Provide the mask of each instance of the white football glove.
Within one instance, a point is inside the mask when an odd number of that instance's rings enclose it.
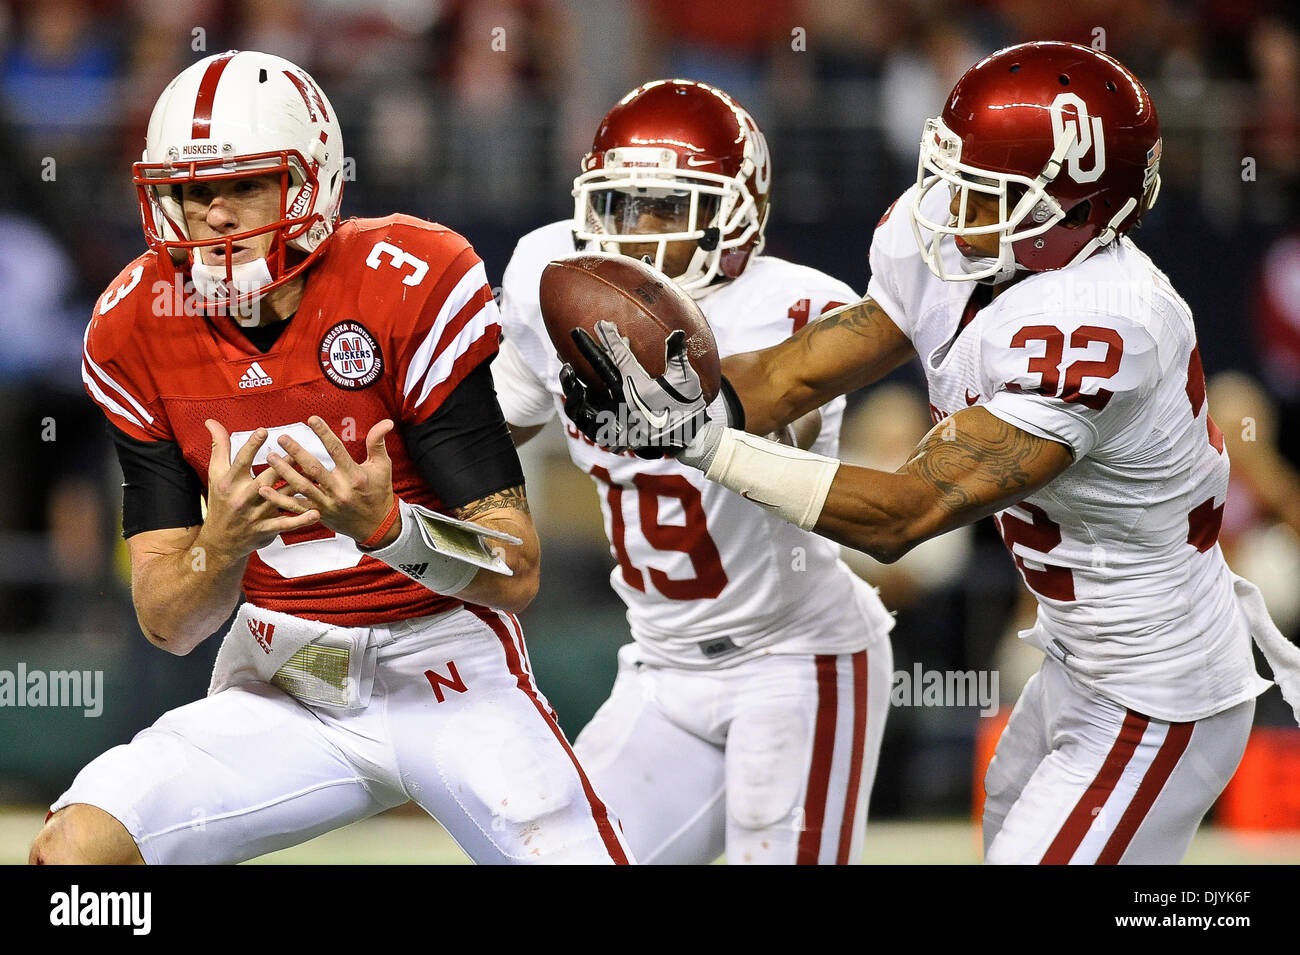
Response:
[[[597,415],[597,434],[588,436],[606,448],[630,448],[643,458],[677,454],[691,441],[708,417],[701,384],[686,355],[686,334],[680,330],[673,331],[665,340],[665,372],[653,377],[643,368],[612,321],[596,322],[596,340],[579,328],[572,333],[578,348],[601,376],[617,404]]]

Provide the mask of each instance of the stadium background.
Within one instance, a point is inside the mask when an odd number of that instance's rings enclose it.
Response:
[[[149,647],[134,625],[119,531],[120,479],[99,415],[79,387],[79,344],[94,298],[143,246],[128,165],[140,155],[148,112],[167,80],[196,59],[229,48],[262,49],[301,63],[322,85],[340,114],[349,166],[343,213],[360,217],[402,211],[447,223],[473,241],[495,285],[520,234],[571,213],[570,182],[601,115],[626,91],[649,77],[686,76],[719,84],[747,105],[767,134],[775,162],[767,252],[826,270],[862,291],[872,225],[914,175],[918,132],[962,70],[988,51],[1025,39],[1070,39],[1112,51],[1149,85],[1164,125],[1163,196],[1137,237],[1194,308],[1207,375],[1219,376],[1211,408],[1229,436],[1253,422],[1255,443],[1237,460],[1222,541],[1235,567],[1263,584],[1280,625],[1294,636],[1300,613],[1300,514],[1276,488],[1300,456],[1300,30],[1293,5],[1265,0],[1079,0],[1064,7],[1025,0],[803,0],[763,2],[540,0],[144,0],[9,0],[0,14],[0,668],[103,670],[104,711],[0,707],[0,805],[0,861],[19,861],[47,803],[85,761],[205,690],[217,639],[181,659]],[[606,579],[613,561],[601,534],[595,488],[569,464],[555,430],[524,449],[530,496],[544,546],[542,595],[523,617],[539,681],[573,737],[607,693],[627,626]],[[991,526],[977,526],[890,570],[855,560],[897,611],[896,669],[996,671],[1007,703],[1036,664],[1013,639],[1027,605],[1022,586]],[[979,856],[966,831],[977,742],[990,731],[975,707],[893,708],[872,801],[872,818],[887,823],[881,858],[972,862]],[[895,468],[927,424],[915,369],[852,401],[844,457]],[[1275,734],[1255,791],[1216,820],[1300,826],[1300,759],[1293,734]],[[1236,830],[1209,834],[1192,851],[1202,861],[1300,860],[1300,836],[1237,837]],[[1260,700],[1257,725],[1282,728],[1290,717],[1275,689]],[[355,858],[346,839],[305,859]],[[392,859],[425,846],[395,835]],[[1279,456],[1252,471],[1255,447]],[[437,829],[400,813],[393,824]]]

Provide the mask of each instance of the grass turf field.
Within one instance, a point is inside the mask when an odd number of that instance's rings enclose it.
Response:
[[[252,864],[467,864],[467,858],[437,823],[417,811],[404,807],[319,837],[305,844],[262,857]],[[890,821],[869,824],[864,855],[865,863],[888,864],[976,864],[981,857],[977,831],[968,820],[958,820]],[[1240,832],[1206,826],[1197,834],[1184,863],[1208,865],[1249,864],[1300,864],[1300,832]],[[0,864],[25,864],[28,844],[43,822],[44,807],[0,807]]]

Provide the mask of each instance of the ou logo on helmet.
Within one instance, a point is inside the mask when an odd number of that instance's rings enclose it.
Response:
[[[740,110],[742,125],[748,134],[749,143],[752,148],[751,158],[754,164],[754,175],[756,188],[761,193],[766,192],[770,186],[771,172],[769,150],[764,136],[751,116],[745,110]]]
[[[1065,157],[1067,172],[1078,183],[1095,182],[1105,171],[1105,149],[1101,117],[1090,117],[1086,103],[1074,92],[1062,92],[1056,96],[1050,107],[1054,138],[1054,142],[1059,145],[1063,136],[1069,135],[1073,141]],[[1094,150],[1095,154],[1091,169],[1083,170],[1082,165],[1089,152]],[[1066,113],[1071,106],[1074,112]]]

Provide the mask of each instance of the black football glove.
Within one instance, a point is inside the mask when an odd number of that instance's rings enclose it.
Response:
[[[560,371],[559,377],[564,397],[564,412],[582,434],[595,443],[614,453],[621,453],[626,450],[627,446],[609,442],[614,441],[614,431],[604,423],[617,421],[621,403],[599,389],[589,389],[579,377],[571,364],[565,362]]]
[[[678,329],[665,339],[665,372],[653,377],[644,369],[613,322],[597,322],[595,340],[582,329],[575,329],[572,334],[576,345],[602,378],[618,405],[613,416],[602,420],[608,429],[598,444],[631,448],[640,456],[648,458],[679,453],[692,439],[708,418],[701,383],[686,354],[686,334]]]

